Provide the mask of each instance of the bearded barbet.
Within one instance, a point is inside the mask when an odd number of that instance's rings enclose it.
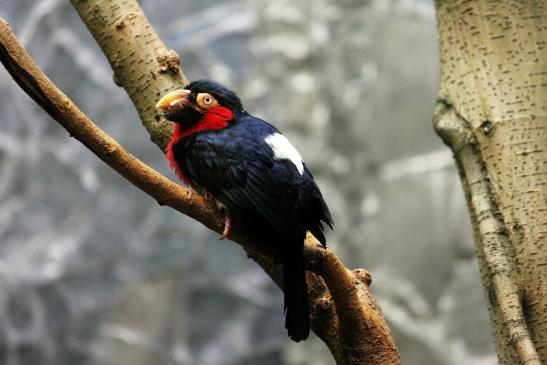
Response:
[[[207,80],[200,80],[189,83],[184,89],[172,91],[160,99],[156,108],[166,119],[175,123],[174,133],[165,152],[171,166],[182,181],[194,188],[204,190],[213,197],[225,213],[225,229],[222,237],[226,237],[231,229],[232,217],[236,217],[260,237],[265,237],[279,255],[283,268],[283,282],[285,317],[285,326],[291,339],[298,342],[307,338],[310,330],[309,308],[303,251],[306,232],[310,232],[326,247],[324,223],[332,229],[333,223],[329,210],[316,183],[298,151],[279,130],[267,122],[251,115],[244,108],[240,99],[234,92],[215,82]]]

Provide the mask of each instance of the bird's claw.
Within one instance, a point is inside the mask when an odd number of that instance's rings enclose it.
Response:
[[[230,234],[232,226],[232,222],[231,215],[227,212],[225,212],[225,224],[224,229],[222,235],[219,239],[222,240],[226,238]]]
[[[211,203],[216,203],[216,201],[213,195],[207,190],[205,190],[203,195],[205,200]]]

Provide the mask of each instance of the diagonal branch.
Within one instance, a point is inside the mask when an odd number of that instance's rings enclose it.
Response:
[[[308,268],[318,274],[308,273],[313,331],[325,341],[338,364],[399,364],[399,358],[397,350],[379,307],[369,290],[370,276],[363,270],[349,271],[331,249],[322,248],[314,236],[308,235],[305,247],[305,256]],[[106,163],[130,182],[158,201],[159,205],[167,205],[196,220],[220,234],[224,225],[223,218],[212,205],[196,193],[173,182],[130,154],[117,142],[98,127],[63,93],[47,78],[16,39],[7,22],[0,18],[0,60],[21,88],[30,96],[56,121]],[[229,238],[240,244],[251,258],[261,265],[266,272],[279,284],[282,270],[269,256],[267,247],[260,238],[250,236],[243,226],[237,225]],[[163,140],[160,133],[158,141]],[[141,108],[143,112],[149,109]]]

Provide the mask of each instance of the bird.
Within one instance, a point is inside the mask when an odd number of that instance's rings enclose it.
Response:
[[[333,227],[333,219],[319,188],[299,152],[275,126],[248,113],[237,94],[223,85],[211,80],[195,80],[183,88],[170,91],[158,100],[156,107],[157,112],[167,120],[175,123],[174,131],[165,151],[167,159],[174,172],[185,184],[198,191],[204,191],[207,197],[212,196],[220,209],[224,212],[225,224],[221,239],[230,234],[233,219],[248,227],[260,237],[265,237],[278,255],[283,268],[284,314],[289,338],[297,342],[308,338],[310,330],[310,316],[303,250],[307,231],[311,232],[322,245],[326,248],[325,226]]]

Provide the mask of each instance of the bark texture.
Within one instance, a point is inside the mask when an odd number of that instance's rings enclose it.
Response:
[[[305,256],[308,268],[311,272],[307,274],[310,296],[312,329],[325,341],[338,364],[400,364],[399,355],[379,307],[369,289],[370,275],[363,269],[348,270],[331,249],[323,249],[314,236],[308,235],[305,247]],[[42,73],[16,39],[6,22],[0,19],[0,59],[17,83],[53,118],[104,161],[123,176],[155,199],[162,205],[168,205],[197,220],[211,229],[221,233],[223,227],[223,218],[213,206],[199,195],[167,179],[127,152],[122,146],[101,130],[84,114]],[[115,81],[126,89],[136,106],[144,123],[156,144],[163,148],[171,133],[170,125],[159,119],[152,111],[159,95],[185,83],[184,78],[178,67],[178,56],[169,51],[171,61],[176,60],[176,64],[170,64],[164,71],[160,55],[165,49],[135,1],[76,1],[75,6],[84,20],[91,23],[90,28],[111,62],[115,71]],[[261,265],[274,281],[281,283],[281,269],[268,254],[267,247],[261,238],[249,236],[244,227],[237,226],[229,238],[241,244],[251,258]],[[116,33],[128,28],[127,33]]]
[[[476,249],[499,360],[503,364],[538,364],[547,362],[547,164],[547,4],[543,1],[453,1],[437,0],[436,5],[441,66],[441,86],[434,120],[437,133],[452,148],[459,170],[475,233]]]
[[[71,2],[101,48],[108,60],[114,72],[113,79],[116,84],[123,87],[128,94],[140,116],[142,122],[150,134],[152,141],[164,150],[172,134],[172,124],[161,119],[155,111],[155,105],[160,96],[171,90],[186,85],[188,81],[180,68],[180,60],[178,55],[175,51],[168,49],[160,39],[136,0],[103,1],[91,0],[71,0]]]

